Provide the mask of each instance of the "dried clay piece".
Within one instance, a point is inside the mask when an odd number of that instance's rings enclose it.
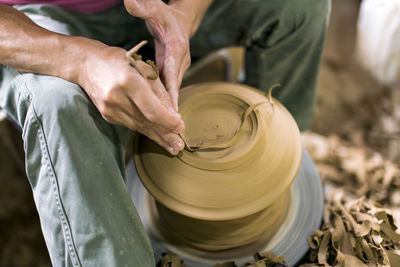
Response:
[[[159,71],[154,62],[154,61],[150,60],[146,60],[146,63],[151,66],[154,72],[153,74],[148,75],[144,75],[145,71],[143,68],[138,65],[136,61],[138,61],[142,60],[142,56],[138,54],[139,49],[144,46],[147,42],[148,41],[144,40],[142,41],[127,52],[126,55],[128,59],[131,66],[134,67],[141,76],[146,78],[150,80],[156,80],[159,76]]]
[[[245,85],[230,83],[206,83],[194,85],[181,89],[179,109],[186,126],[183,136],[192,150],[184,150],[174,158],[144,136],[137,136],[134,159],[137,171],[143,184],[158,202],[156,206],[160,220],[160,229],[167,238],[175,243],[208,251],[216,251],[244,245],[268,239],[282,222],[289,209],[289,188],[299,170],[302,153],[299,129],[288,111],[276,100],[260,91]]]
[[[373,266],[400,266],[400,256],[399,252],[400,234],[396,233],[397,228],[394,224],[393,218],[389,211],[377,206],[373,203],[363,198],[356,200],[352,200],[343,196],[343,192],[328,195],[328,200],[325,206],[326,211],[325,222],[323,226],[323,230],[316,230],[309,239],[309,243],[311,250],[309,259],[312,263],[319,264],[323,266]]]
[[[162,258],[156,265],[156,267],[185,267],[185,265],[181,259],[180,260],[179,256],[173,253],[165,253]]]

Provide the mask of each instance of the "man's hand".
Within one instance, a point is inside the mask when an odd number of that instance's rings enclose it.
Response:
[[[175,111],[169,95],[160,79],[150,80],[144,78],[130,65],[124,49],[108,46],[100,42],[83,37],[62,35],[49,31],[38,26],[25,15],[11,7],[0,4],[0,63],[22,71],[56,76],[80,85],[84,89],[105,119],[110,122],[128,127],[132,130],[136,130],[148,136],[172,154],[177,154],[185,146],[178,134],[184,130],[184,124],[179,115]],[[145,63],[138,61],[139,67],[153,74],[153,69]]]
[[[133,130],[136,130],[152,139],[172,154],[177,154],[184,146],[183,142],[178,135],[184,130],[184,125],[179,114],[175,111],[171,102],[170,97],[159,78],[155,80],[149,80],[141,76],[134,68],[130,66],[124,49],[104,46],[103,48],[90,51],[81,65],[78,80],[78,82],[85,90],[104,118],[106,120],[111,123],[125,126]],[[155,71],[147,64],[141,61],[136,61],[145,77],[149,74],[150,76]]]
[[[170,1],[166,4],[160,0],[125,0],[125,5],[128,12],[134,16],[145,19],[147,27],[154,38],[157,66],[160,71],[161,78],[172,99],[175,110],[178,110],[178,91],[182,82],[183,75],[190,65],[191,60],[190,58],[189,39],[196,31],[207,8],[211,4],[212,0],[178,0]]]

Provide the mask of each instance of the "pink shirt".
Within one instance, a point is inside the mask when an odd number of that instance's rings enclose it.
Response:
[[[104,11],[110,8],[120,2],[122,0],[0,0],[0,4],[16,5],[31,4],[42,4],[55,5],[60,6],[64,8],[73,10],[86,13],[95,13]]]

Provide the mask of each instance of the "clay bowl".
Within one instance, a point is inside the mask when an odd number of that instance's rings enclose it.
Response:
[[[207,233],[217,233],[220,240],[230,239],[220,234],[222,226],[233,225],[227,232],[244,231],[241,238],[235,240],[235,245],[243,245],[271,234],[288,209],[287,192],[299,169],[302,155],[300,133],[296,123],[286,108],[275,99],[254,88],[240,84],[218,82],[197,84],[181,89],[180,94],[179,110],[186,127],[183,137],[188,146],[176,156],[171,156],[156,144],[143,136],[137,136],[134,159],[137,171],[142,183],[159,204],[159,212],[164,218],[166,227],[171,230],[185,232],[184,228],[192,230],[179,234],[183,242],[203,236]],[[228,248],[228,246],[211,246],[195,241],[194,247],[212,250]],[[249,223],[255,220],[264,227],[256,232],[252,232],[253,240],[242,237],[259,226]]]

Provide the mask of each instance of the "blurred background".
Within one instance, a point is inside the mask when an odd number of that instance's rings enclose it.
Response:
[[[303,134],[303,140],[317,164],[324,182],[347,194],[358,197],[363,195],[391,209],[395,215],[399,214],[400,200],[400,175],[398,165],[400,158],[400,74],[399,68],[400,60],[400,1],[392,1],[397,3],[397,11],[389,6],[378,8],[373,5],[374,0],[364,0],[362,10],[360,14],[360,0],[333,0],[331,17],[319,76],[317,105],[311,131]],[[6,118],[5,113],[0,113],[0,266],[51,266],[46,247],[41,233],[40,226],[30,187],[24,173],[22,145],[19,134]],[[395,63],[397,59],[397,73]]]

